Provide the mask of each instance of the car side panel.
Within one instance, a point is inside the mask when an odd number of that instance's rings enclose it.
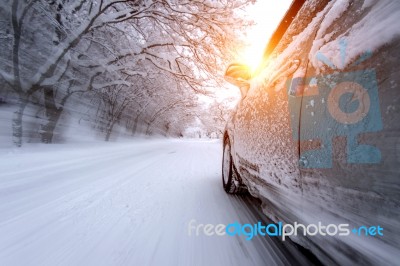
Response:
[[[302,186],[298,167],[299,153],[299,142],[293,138],[292,126],[297,127],[291,122],[290,115],[300,115],[299,109],[296,114],[290,113],[288,97],[289,82],[295,77],[301,77],[305,75],[308,59],[308,54],[318,25],[318,21],[322,19],[322,15],[313,20],[322,7],[321,5],[311,5],[317,1],[310,1],[304,6],[287,31],[278,45],[275,53],[266,64],[264,71],[253,80],[249,93],[242,101],[238,107],[235,117],[234,130],[234,158],[235,164],[240,174],[249,188],[250,193],[262,199],[265,212],[269,217],[276,221],[293,222],[295,218],[292,208],[302,209],[295,205],[302,200]],[[301,30],[302,26],[307,30]],[[296,108],[300,108],[300,104]]]
[[[337,44],[337,52],[324,55],[328,60],[337,64],[341,61],[334,59],[344,58],[345,68],[338,66],[334,69],[325,62],[309,64],[305,90],[302,96],[300,134],[301,175],[305,205],[309,207],[303,210],[309,218],[318,208],[318,216],[327,222],[336,221],[349,224],[353,227],[379,225],[385,229],[384,237],[368,237],[369,248],[360,239],[343,238],[339,244],[335,239],[327,238],[322,241],[332,246],[331,256],[343,253],[343,247],[347,245],[353,252],[346,259],[355,262],[362,262],[365,258],[377,264],[393,264],[393,260],[400,251],[399,219],[400,209],[400,46],[400,38],[398,37],[376,49],[372,47],[349,62],[346,61],[350,49],[356,49],[352,40],[368,35],[369,28],[353,37],[351,28],[369,15],[370,9],[362,9],[363,1],[354,1],[335,23],[331,24],[324,36],[331,36],[325,43]],[[400,10],[400,2],[392,1],[391,15]],[[362,92],[359,97],[345,91]],[[357,116],[357,110],[363,110]],[[370,39],[372,44],[377,40]],[[317,241],[314,237],[311,241]]]

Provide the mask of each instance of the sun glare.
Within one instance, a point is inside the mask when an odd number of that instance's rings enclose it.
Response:
[[[247,35],[247,42],[248,44],[244,50],[239,54],[240,61],[246,63],[254,72],[261,61],[264,51],[269,39],[283,17],[293,0],[268,1],[264,0],[259,0],[253,5],[248,7],[247,11],[251,18],[255,21],[255,25],[248,30]]]

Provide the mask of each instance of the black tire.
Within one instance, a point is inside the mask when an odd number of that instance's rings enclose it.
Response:
[[[230,194],[237,194],[246,193],[247,189],[245,185],[241,183],[241,180],[235,166],[234,165],[231,154],[231,148],[229,138],[225,138],[224,141],[223,147],[222,170],[222,179],[223,187],[226,192]]]

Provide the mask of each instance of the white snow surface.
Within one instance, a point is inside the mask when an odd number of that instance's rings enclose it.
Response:
[[[243,236],[188,236],[188,223],[192,218],[198,223],[228,224],[236,221],[255,223],[259,221],[238,196],[230,196],[223,191],[221,184],[221,141],[183,140],[151,140],[141,139],[124,143],[72,144],[27,144],[20,149],[0,149],[0,265],[281,265],[290,263],[281,250],[271,239],[260,237],[247,242]],[[302,255],[295,250],[294,256],[300,260]]]

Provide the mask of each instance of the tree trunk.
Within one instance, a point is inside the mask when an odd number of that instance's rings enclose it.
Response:
[[[13,142],[15,146],[20,147],[22,146],[22,138],[23,130],[22,121],[24,110],[28,102],[28,100],[23,96],[19,96],[18,109],[14,112],[12,122]]]
[[[135,117],[132,130],[132,135],[133,137],[136,133],[138,122],[140,114],[139,114]]]
[[[45,104],[45,114],[47,121],[44,125],[41,126],[40,134],[41,136],[41,142],[44,143],[52,143],[54,134],[54,130],[58,122],[60,117],[63,110],[63,107],[57,108],[54,97],[54,92],[53,88],[49,87],[47,87],[43,89]]]
[[[115,124],[116,120],[115,120],[107,127],[106,138],[105,136],[105,141],[109,141],[113,128]]]
[[[46,115],[48,120],[47,123],[41,126],[41,142],[49,144],[53,142],[54,132],[55,129],[61,115],[63,109],[62,108],[58,108],[53,110],[52,110],[50,115]]]
[[[151,131],[150,133],[150,128],[152,123],[148,123],[146,130],[146,134],[145,132],[146,135],[150,135]]]
[[[126,102],[126,97],[118,110],[115,114],[111,116],[111,121],[108,123],[107,128],[106,136],[105,140],[108,141],[109,141],[113,128],[116,122],[120,121],[121,117],[122,114],[126,107],[128,102]]]

